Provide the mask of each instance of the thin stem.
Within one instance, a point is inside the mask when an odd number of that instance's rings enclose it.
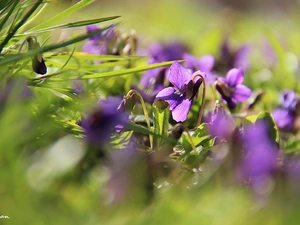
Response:
[[[145,117],[145,118],[149,131],[151,131],[151,129],[149,117],[148,112],[146,108],[145,102],[144,102],[143,98],[138,91],[134,90],[130,90],[127,94],[126,96],[130,96],[134,94],[135,94],[139,97],[143,110]],[[149,134],[150,146],[152,150],[153,148],[153,139],[152,135]]]
[[[190,134],[188,129],[183,125],[184,130],[185,130],[188,135],[188,137],[191,143],[192,148],[196,156],[197,153],[196,148],[196,147]]]
[[[202,99],[200,108],[199,112],[198,119],[196,127],[198,127],[200,124],[202,119],[204,108],[205,99],[206,95],[206,82],[204,77],[201,73],[197,73],[193,76],[192,80],[194,80],[197,76],[201,77],[203,84],[203,88]]]

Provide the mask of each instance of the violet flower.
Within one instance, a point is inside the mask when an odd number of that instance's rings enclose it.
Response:
[[[255,192],[260,195],[264,194],[265,188],[268,184],[273,178],[279,168],[277,160],[279,150],[275,142],[271,137],[266,121],[260,121],[255,124],[248,125],[245,129],[244,134],[242,138],[244,145],[244,155],[241,167],[242,177],[248,181]]]
[[[238,69],[234,68],[230,70],[229,70],[226,76],[226,78],[221,78],[219,77],[217,81],[215,83],[216,88],[221,95],[222,99],[226,101],[229,107],[229,108],[234,109],[236,108],[238,102],[243,102],[247,100],[252,94],[252,91],[247,86],[240,84],[243,82],[244,78],[244,74],[242,69]]]
[[[299,114],[300,112],[297,113],[297,105],[299,101],[299,95],[293,91],[291,90],[284,90],[280,98],[280,103],[281,107],[275,110],[274,109],[273,115],[275,122],[279,128],[286,129],[284,130],[290,131],[293,129],[295,120],[296,120],[297,114]]]
[[[190,74],[187,69],[186,69],[176,61],[171,65],[167,78],[175,87],[168,87],[164,89],[158,93],[155,100],[163,100],[169,103],[172,114],[173,119],[178,122],[182,122],[186,120],[188,114],[192,104],[194,98],[197,93],[200,86],[202,82],[202,78],[196,77],[193,81],[192,78],[194,74]]]
[[[115,30],[114,26],[110,26],[112,27],[105,31],[93,36],[89,38],[89,42],[86,43],[83,47],[83,52],[85,52],[97,55],[101,55],[116,54],[116,50],[113,47],[118,39],[119,33]],[[100,29],[97,26],[93,25],[86,27],[88,33],[93,32]]]
[[[98,102],[98,107],[91,113],[85,118],[81,121],[81,125],[85,132],[88,143],[93,144],[105,144],[105,142],[109,140],[111,133],[115,131],[115,127],[119,125],[124,125],[128,121],[128,117],[127,113],[123,110],[118,110],[119,104],[120,106],[121,99],[111,98],[106,99]]]

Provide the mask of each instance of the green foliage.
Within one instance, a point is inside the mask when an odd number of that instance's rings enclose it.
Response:
[[[153,123],[154,133],[155,133],[163,137],[166,136],[167,136],[169,127],[169,106],[166,102],[162,101],[158,101],[153,104]],[[158,149],[158,145],[159,147],[163,142],[162,138],[155,136],[153,140],[154,144],[154,149]]]

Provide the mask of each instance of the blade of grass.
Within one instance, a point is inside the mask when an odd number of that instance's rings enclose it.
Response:
[[[174,62],[172,61],[167,61],[169,62],[158,63],[145,66],[136,68],[125,69],[116,71],[100,73],[100,74],[85,75],[76,79],[87,79],[102,78],[109,77],[120,76],[128,74],[140,72],[148,70],[157,68],[171,65]]]
[[[57,44],[45,46],[46,47],[39,48],[29,51],[26,53],[13,55],[13,56],[0,60],[0,66],[3,65],[13,62],[16,62],[23,59],[27,57],[30,57],[35,55],[41,53],[54,50],[60,48],[71,45],[73,44],[84,40],[99,33],[109,28],[105,28],[99,30],[82,35],[79,36],[70,40]]]
[[[50,31],[58,29],[62,29],[73,28],[77,27],[86,26],[99,23],[104,22],[115,19],[121,17],[119,16],[111,16],[113,17],[109,17],[94,19],[81,21],[70,23],[62,24],[50,27],[44,28],[45,29],[36,30],[31,32],[27,32],[23,34],[17,35],[15,36],[21,36],[33,34]]]
[[[49,26],[60,20],[70,14],[77,11],[82,8],[88,5],[93,2],[95,1],[93,0],[81,0],[81,1],[70,7],[64,11],[52,18],[43,23],[40,24],[36,26],[31,29],[30,30],[30,31],[35,30],[41,29]]]
[[[1,31],[4,25],[7,21],[8,19],[12,14],[15,8],[20,1],[21,0],[16,0],[11,7],[5,18],[1,21],[0,25],[0,29]]]
[[[17,23],[7,35],[3,42],[0,45],[0,53],[1,53],[3,49],[9,41],[15,34],[18,30],[29,18],[35,11],[39,6],[41,3],[42,5],[43,0],[38,0],[29,10],[23,17],[20,22]]]

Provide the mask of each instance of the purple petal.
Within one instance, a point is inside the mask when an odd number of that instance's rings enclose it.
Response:
[[[100,42],[90,41],[86,43],[83,47],[83,52],[84,52],[97,55],[102,55],[107,54],[107,47],[105,43],[104,42]]]
[[[284,90],[282,93],[280,100],[281,105],[285,108],[287,109],[294,110],[295,110],[298,98],[298,93],[297,95],[294,91],[290,90]]]
[[[295,116],[296,115],[291,114],[288,109],[277,108],[272,114],[275,122],[279,128],[285,128],[285,127],[289,129],[292,128],[294,122]]]
[[[87,34],[88,33],[94,32],[100,29],[95,25],[90,25],[86,27]],[[91,40],[96,41],[102,37],[102,33],[98,33],[100,34],[97,34],[89,38],[89,40]]]
[[[177,122],[182,122],[186,120],[190,109],[192,104],[192,100],[186,99],[184,99],[181,103],[176,106],[172,111],[172,115],[173,119]]]
[[[172,110],[176,107],[183,101],[184,97],[183,95],[175,94],[176,90],[172,87],[168,87],[160,91],[157,95],[155,101],[160,99],[165,101],[169,103],[170,107],[170,110]]]
[[[197,58],[190,54],[186,53],[183,56],[183,60],[185,60],[185,64],[187,68],[193,70],[194,72],[195,68],[198,68],[198,62]]]
[[[237,51],[235,55],[235,61],[234,66],[240,68],[245,69],[243,70],[248,70],[249,67],[248,56],[250,52],[251,48],[249,45],[242,45]]]
[[[206,55],[202,57],[201,57],[198,63],[198,67],[200,71],[206,72],[210,72],[212,69],[214,65],[215,61],[214,57],[211,55]]]
[[[234,98],[239,102],[243,102],[247,100],[252,94],[252,93],[251,89],[244,85],[240,85],[242,84],[238,85],[237,84],[235,91],[233,95],[233,99]]]
[[[167,69],[165,68],[154,68],[156,69],[147,70],[142,77],[140,81],[140,85],[142,85],[144,87],[149,88],[155,85],[157,79],[160,74],[161,76],[161,72],[164,72],[162,71]],[[157,63],[159,62],[152,58],[151,58],[148,63],[148,65]]]
[[[191,79],[191,75],[188,71],[188,70],[183,67],[179,62],[175,61],[171,66],[168,74],[168,78],[171,83],[179,90],[183,90],[181,89],[183,85],[183,84],[187,82]]]
[[[238,69],[234,68],[230,70],[229,70],[226,76],[226,81],[228,82],[226,82],[229,86],[234,87],[237,85],[242,83],[244,79],[244,74],[242,69]]]

